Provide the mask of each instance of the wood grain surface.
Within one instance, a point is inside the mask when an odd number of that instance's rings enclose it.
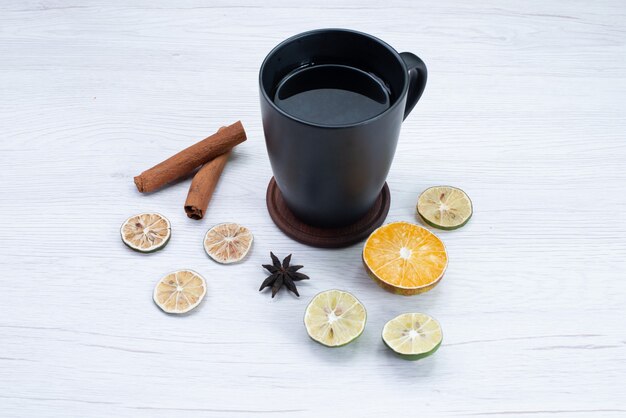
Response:
[[[227,417],[268,416],[412,417],[449,416],[614,417],[626,415],[626,3],[620,0],[463,1],[367,0],[269,1],[235,0],[39,1],[0,1],[0,284],[0,417]],[[259,109],[257,74],[262,59],[274,45],[290,35],[319,27],[346,27],[372,33],[401,51],[413,51],[429,65],[429,79],[424,96],[404,124],[389,179],[392,202],[388,220],[417,221],[414,209],[418,194],[430,185],[449,184],[465,189],[474,202],[475,216],[463,230],[438,233],[449,249],[448,273],[436,289],[421,296],[401,297],[383,291],[366,276],[360,260],[361,245],[338,250],[312,249],[286,238],[269,219],[264,198],[271,171],[265,149]],[[136,192],[132,177],[225,125],[241,119],[250,138],[231,155],[204,221],[189,220],[182,209],[190,180],[146,196]],[[307,302],[318,292],[331,288],[352,291],[368,309],[368,324],[359,341],[339,349],[327,349],[308,339],[301,319]],[[425,311],[441,321],[445,341],[437,354],[420,362],[404,362],[385,348],[379,336],[384,322],[406,311]],[[153,286],[163,274],[179,268],[192,268],[207,277],[209,293],[200,308],[185,317],[166,316],[151,301]],[[173,224],[173,236],[165,250],[147,256],[130,251],[120,241],[119,226],[128,216],[152,209],[167,215]],[[243,223],[256,234],[251,254],[243,264],[219,266],[205,255],[201,240],[210,225],[228,221]],[[282,257],[290,253],[312,280],[300,285],[300,300],[283,291],[274,299],[258,292],[270,250]]]

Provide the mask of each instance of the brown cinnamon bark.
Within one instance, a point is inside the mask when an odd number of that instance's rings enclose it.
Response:
[[[203,218],[219,179],[222,172],[230,155],[230,150],[207,163],[197,172],[193,178],[184,207],[185,212],[189,218],[198,220]]]
[[[229,126],[220,128],[216,133],[172,156],[166,160],[135,177],[134,181],[137,187],[140,192],[151,192],[160,188],[166,184],[189,174],[198,167],[225,153],[231,149],[236,145],[246,141],[246,133],[240,121]]]

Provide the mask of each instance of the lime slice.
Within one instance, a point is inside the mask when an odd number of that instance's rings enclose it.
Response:
[[[155,213],[142,213],[129,218],[122,224],[121,231],[121,236],[124,243],[132,249],[144,253],[148,253],[156,251],[163,248],[168,242],[171,236],[171,226],[169,220],[162,215]]]
[[[205,279],[197,273],[191,270],[180,270],[168,274],[159,281],[154,289],[153,298],[154,302],[164,311],[168,313],[182,314],[188,312],[198,306],[206,294],[206,286]]]
[[[433,227],[445,230],[453,230],[461,227],[467,223],[471,217],[473,212],[471,201],[466,193],[460,189],[448,186],[436,186],[427,189],[419,196],[417,206],[417,212],[424,222]]]
[[[306,330],[311,338],[321,344],[328,347],[336,347],[346,345],[360,336],[364,329],[366,321],[366,311],[361,302],[348,292],[337,290],[328,290],[315,296],[306,308],[304,319]]]
[[[253,236],[247,228],[236,223],[223,223],[215,226],[210,229],[205,236],[204,241],[204,248],[208,255],[214,260],[220,263],[225,264],[235,263],[242,260],[248,253],[251,247],[253,240]]]
[[[435,319],[424,313],[406,313],[398,316],[386,323],[383,329],[382,336],[383,341],[387,347],[403,358],[409,360],[417,360],[431,355],[439,348],[443,337],[440,325]]]

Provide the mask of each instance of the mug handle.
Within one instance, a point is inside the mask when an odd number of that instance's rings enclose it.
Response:
[[[409,76],[409,86],[404,116],[405,120],[419,100],[425,88],[427,77],[427,69],[425,63],[417,56],[409,52],[402,52],[400,55],[406,65]]]

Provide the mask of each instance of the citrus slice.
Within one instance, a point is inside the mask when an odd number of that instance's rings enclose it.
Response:
[[[384,344],[397,354],[408,360],[417,360],[431,355],[439,348],[443,337],[441,328],[438,322],[433,318],[426,314],[420,313],[406,313],[398,316],[386,323],[383,329],[382,336]]]
[[[364,329],[366,321],[366,311],[361,302],[348,292],[337,290],[328,290],[315,296],[306,308],[304,321],[307,332],[312,339],[325,346],[336,347],[348,344],[360,336]]]
[[[204,248],[208,255],[214,260],[223,264],[231,264],[242,260],[248,253],[251,247],[253,240],[253,236],[249,230],[245,227],[235,223],[222,223],[211,228],[206,234],[204,240]]]
[[[380,227],[373,232],[366,241],[363,251],[363,260],[366,270],[372,279],[382,287],[394,293],[405,295],[413,295],[425,292],[436,286],[443,276],[448,262],[448,258],[444,244],[438,237],[423,227],[406,222],[394,222]]]
[[[155,302],[164,312],[180,314],[188,312],[196,307],[202,300],[206,293],[206,288],[205,279],[197,273],[191,270],[179,270],[168,274],[159,281],[154,289],[153,298]]]
[[[163,248],[168,242],[171,236],[171,226],[169,220],[162,215],[155,213],[142,213],[129,218],[122,224],[121,231],[121,236],[124,243],[132,249],[144,253],[153,252]]]
[[[462,190],[454,187],[446,186],[436,186],[427,189],[419,196],[417,206],[417,212],[424,222],[433,227],[445,230],[453,230],[461,227],[467,223],[471,217],[473,212],[471,201],[466,193]]]

